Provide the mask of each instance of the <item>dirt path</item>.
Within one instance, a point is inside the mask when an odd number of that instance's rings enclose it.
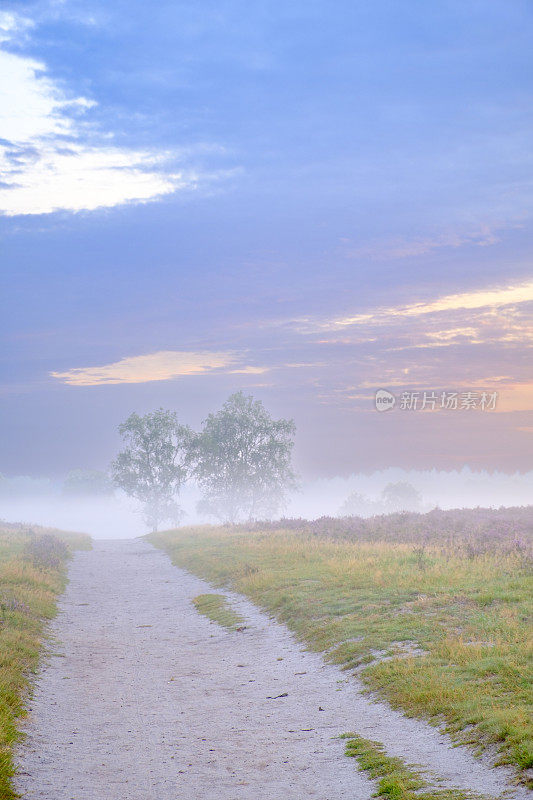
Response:
[[[19,750],[17,788],[27,800],[269,800],[369,800],[375,787],[343,753],[344,744],[334,737],[350,729],[383,742],[391,753],[427,766],[457,786],[500,796],[505,786],[506,772],[488,769],[461,749],[452,749],[443,737],[424,723],[406,719],[381,704],[370,703],[340,671],[298,646],[283,626],[273,622],[243,598],[233,598],[249,627],[243,632],[229,632],[199,615],[189,600],[211,589],[206,583],[172,566],[166,556],[141,540],[96,542],[92,552],[77,553],[70,570],[70,582],[51,630],[57,638],[39,680],[26,726],[27,740]],[[530,793],[518,789],[512,796],[525,799]],[[266,699],[286,693],[286,698]]]

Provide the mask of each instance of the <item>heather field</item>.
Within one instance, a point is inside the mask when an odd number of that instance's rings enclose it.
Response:
[[[0,523],[0,797],[6,800],[15,796],[12,789],[13,764],[12,749],[18,738],[17,721],[24,713],[24,701],[32,675],[37,666],[45,621],[55,616],[55,600],[65,587],[67,561],[74,549],[88,549],[91,543],[88,536],[45,528]]]
[[[533,506],[513,509],[436,511],[425,514],[406,513],[372,518],[323,518],[313,522],[297,520],[226,527],[205,526],[183,528],[149,536],[153,543],[167,550],[175,563],[219,586],[227,586],[241,592],[289,626],[303,642],[361,679],[366,687],[409,715],[427,718],[496,763],[513,765],[521,781],[530,785],[533,762],[533,732],[531,724],[531,655]]]
[[[264,522],[243,526],[234,526],[235,530],[249,531],[292,530],[318,537],[341,541],[368,542],[376,541],[416,543],[420,546],[428,544],[440,546],[445,551],[451,548],[470,556],[484,552],[522,552],[533,559],[533,506],[492,509],[482,508],[443,510],[437,508],[427,513],[401,512],[363,518],[355,516],[341,517],[322,517],[312,521],[301,519],[283,519],[278,522]]]

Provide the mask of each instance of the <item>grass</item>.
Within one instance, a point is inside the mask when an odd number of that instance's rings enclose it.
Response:
[[[498,763],[514,765],[524,782],[533,763],[533,734],[531,720],[531,662],[532,574],[523,546],[513,548],[496,542],[490,547],[472,546],[472,540],[455,537],[453,545],[402,541],[341,541],[292,529],[251,530],[205,526],[184,528],[150,536],[151,542],[167,550],[173,561],[219,586],[228,586],[244,594],[288,625],[308,646],[348,670],[356,670],[366,686],[409,715],[426,718],[442,726],[459,742],[470,744],[477,752],[490,747]]]
[[[45,622],[54,616],[56,598],[63,591],[66,580],[66,562],[73,549],[90,548],[90,540],[87,536],[44,529],[0,523],[0,797],[5,800],[16,797],[12,787],[14,769],[12,753],[14,744],[20,739],[16,721],[24,714],[24,704],[30,684],[31,675],[36,671]]]
[[[244,621],[232,608],[224,595],[216,594],[203,594],[196,597],[192,601],[198,612],[221,625],[231,630],[235,630],[239,626],[243,625]]]
[[[400,758],[387,756],[381,744],[364,738],[351,732],[340,737],[347,739],[346,752],[347,756],[356,758],[359,764],[359,769],[368,773],[370,777],[378,781],[377,790],[374,796],[385,798],[389,800],[468,800],[472,798],[479,798],[479,795],[449,788],[432,788],[427,779],[413,767],[408,765]]]

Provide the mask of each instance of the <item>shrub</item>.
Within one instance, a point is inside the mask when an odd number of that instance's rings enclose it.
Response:
[[[54,535],[50,534],[44,534],[30,539],[25,548],[25,557],[37,568],[58,570],[69,555],[69,550],[66,544]]]

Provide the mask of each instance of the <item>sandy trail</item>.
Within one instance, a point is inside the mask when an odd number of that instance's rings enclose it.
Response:
[[[230,595],[249,625],[244,632],[229,632],[198,614],[189,600],[212,587],[171,564],[164,554],[142,540],[95,542],[93,551],[77,553],[70,567],[69,584],[51,631],[55,638],[38,682],[26,725],[27,739],[19,749],[17,787],[26,800],[304,800],[369,800],[375,787],[343,753],[344,743],[334,737],[350,729],[383,742],[390,753],[427,766],[455,786],[501,796],[506,787],[507,771],[489,769],[462,749],[452,748],[446,738],[421,721],[409,720],[380,703],[372,703],[358,691],[357,684],[332,665],[325,665],[319,655],[304,651],[282,625],[274,622],[243,598]],[[520,788],[507,795],[521,800],[531,795]],[[286,692],[287,698],[266,699]]]

